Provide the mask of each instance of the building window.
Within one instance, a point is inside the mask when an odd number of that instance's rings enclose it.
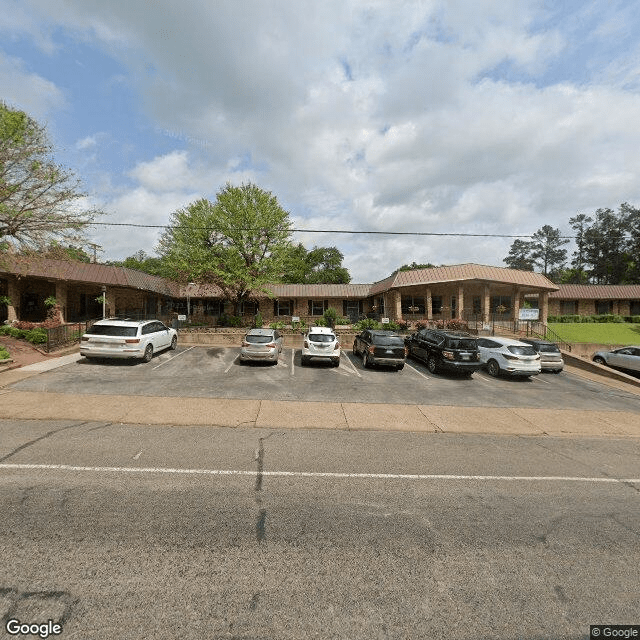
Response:
[[[482,301],[480,296],[474,296],[472,300],[472,304],[473,314],[478,315],[482,313]]]
[[[435,315],[441,314],[442,312],[443,303],[442,296],[432,296],[432,313]]]
[[[343,315],[353,321],[357,321],[359,317],[363,312],[363,301],[353,300],[343,300]]]
[[[578,300],[561,300],[560,303],[560,315],[576,315],[578,312]]]
[[[224,313],[224,302],[220,300],[210,300],[203,302],[203,311],[205,315],[219,316]]]
[[[634,300],[630,301],[630,314],[633,315],[640,315],[640,300]]]
[[[328,307],[328,300],[313,300],[309,299],[308,302],[308,316],[322,316]]]
[[[402,296],[401,301],[401,310],[402,314],[425,314],[425,301],[424,297]]]
[[[505,309],[504,314],[511,309],[511,296],[492,296],[490,300],[490,311],[493,313],[499,313],[498,307],[502,307]]]
[[[596,312],[598,315],[611,314],[613,310],[613,301],[609,300],[598,300],[596,303]]]
[[[251,300],[247,300],[242,302],[240,310],[241,315],[249,315],[253,316],[257,313],[259,306],[257,302]]]
[[[274,316],[289,316],[293,315],[293,300],[274,300]]]

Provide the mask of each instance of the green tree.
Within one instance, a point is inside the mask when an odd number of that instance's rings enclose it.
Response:
[[[255,291],[267,292],[266,285],[281,280],[290,251],[291,225],[288,212],[281,207],[275,196],[251,183],[235,186],[228,183],[218,194],[214,203],[203,198],[172,214],[171,224],[161,237],[156,250],[166,266],[170,276],[184,282],[212,283],[220,287],[228,298],[234,302],[236,316],[242,303]]]
[[[419,269],[434,268],[436,265],[430,263],[426,263],[420,264],[414,261],[410,264],[405,264],[398,268],[395,272],[402,271],[409,271]]]
[[[620,208],[620,212],[624,220],[624,224],[628,235],[628,239],[626,245],[626,253],[629,258],[627,266],[626,282],[634,284],[640,284],[640,209],[633,207],[627,203],[623,203]]]
[[[593,224],[584,231],[584,247],[586,264],[590,267],[588,271],[591,280],[598,284],[619,284],[624,282],[631,260],[626,251],[627,241],[625,234],[626,222],[622,214],[616,214],[612,209],[597,209]]]
[[[140,250],[121,261],[108,261],[106,264],[134,269],[149,274],[159,276],[166,276],[170,277],[170,273],[160,257],[149,256],[144,250]]]
[[[534,271],[535,260],[532,256],[533,247],[531,242],[525,241],[517,238],[511,245],[508,256],[502,260],[504,261],[509,268],[527,271]]]
[[[562,238],[560,230],[552,228],[550,225],[545,225],[533,234],[531,244],[531,257],[534,261],[535,265],[541,268],[543,274],[553,280],[557,279],[566,262],[567,256],[567,250],[562,247],[570,241],[566,238]]]
[[[301,243],[292,248],[286,263],[285,272],[281,281],[288,283],[339,284],[345,284],[350,282],[350,275],[347,269],[341,265],[345,256],[335,247],[315,247],[308,252]]]
[[[52,158],[52,148],[44,128],[24,112],[11,108],[0,101],[0,239],[9,240],[23,247],[41,249],[53,240],[73,244],[84,241],[84,231],[98,212],[82,210],[79,200],[85,196],[79,189],[79,182],[72,173],[55,163]]]

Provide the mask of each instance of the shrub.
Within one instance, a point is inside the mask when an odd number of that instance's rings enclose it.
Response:
[[[322,317],[315,319],[314,324],[316,326],[326,327],[327,326],[327,322],[323,315]]]
[[[336,325],[347,325],[351,324],[351,322],[348,318],[344,317],[338,317],[336,320]]]
[[[416,321],[415,327],[416,331],[419,331],[428,327],[427,323],[423,321],[418,321],[417,323]]]
[[[464,320],[458,319],[450,319],[445,322],[445,326],[447,330],[462,331],[468,331],[469,329],[468,322]]]
[[[383,329],[393,331],[398,331],[400,327],[399,327],[398,323],[391,321],[389,323],[385,323],[382,327]]]
[[[304,320],[300,320],[302,321],[292,322],[291,325],[294,330],[302,329],[305,329],[307,325],[306,324]]]
[[[30,330],[38,326],[36,323],[25,321],[15,321],[13,324],[14,327],[25,330]]]
[[[410,329],[410,322],[405,320],[400,320],[397,324],[397,325],[400,331],[401,330],[405,331]]]
[[[284,329],[286,325],[283,321],[276,321],[274,322],[273,322],[269,325],[271,329],[280,330],[280,329]]]
[[[366,318],[359,321],[352,326],[357,330],[376,329],[381,329],[381,324],[377,321],[370,318]]]
[[[254,318],[254,327],[257,328],[262,328],[263,324],[263,319],[261,314],[258,310]]]
[[[10,359],[10,354],[4,347],[0,346],[0,360]]]
[[[242,318],[237,316],[229,315],[225,313],[219,317],[219,325],[225,327],[238,327],[242,326]]]
[[[26,335],[26,331],[15,327],[9,327],[9,329],[8,334],[12,337],[19,339],[23,339]]]
[[[46,329],[41,328],[35,328],[25,332],[25,339],[33,344],[43,344],[47,342],[48,336]]]

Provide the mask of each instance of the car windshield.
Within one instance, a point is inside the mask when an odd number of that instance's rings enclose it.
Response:
[[[397,336],[375,335],[373,337],[373,343],[377,345],[384,346],[399,346],[404,347],[404,341],[401,337]]]
[[[245,341],[250,343],[257,344],[265,344],[270,342],[274,340],[273,336],[265,335],[260,335],[250,334],[245,336]]]
[[[538,347],[538,351],[541,353],[556,353],[560,351],[556,344],[539,344]]]
[[[477,350],[477,344],[474,339],[450,339],[449,344],[449,348],[454,349],[464,349]]]
[[[508,345],[507,350],[516,355],[533,356],[537,355],[535,349],[531,346],[526,346]]]
[[[86,333],[92,335],[112,336],[121,337],[133,337],[137,335],[137,327],[117,325],[95,324],[88,329]]]
[[[308,339],[313,342],[324,343],[329,343],[335,341],[335,336],[328,334],[309,334]]]

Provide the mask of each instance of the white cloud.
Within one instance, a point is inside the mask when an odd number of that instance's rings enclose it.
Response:
[[[4,55],[0,49],[0,84],[3,88],[2,93],[2,100],[11,106],[24,110],[31,116],[40,120],[53,109],[61,108],[65,103],[65,99],[63,93],[55,84],[35,73],[28,71],[21,60]]]
[[[122,217],[130,210],[154,220],[202,195],[212,196],[226,182],[254,181],[275,193],[291,211],[298,227],[504,233],[533,232],[544,224],[563,225],[576,211],[640,201],[639,171],[640,111],[637,21],[630,10],[597,0],[572,12],[533,0],[436,0],[420,2],[298,1],[267,3],[257,0],[148,4],[79,0],[31,0],[18,19],[22,31],[35,33],[38,24],[57,25],[109,52],[126,66],[144,112],[160,138],[175,138],[177,151],[149,152],[126,176],[135,181],[130,193],[111,196],[110,203]],[[484,262],[501,265],[510,240],[425,239],[303,235],[311,243],[339,244],[356,281],[378,279],[403,262]],[[19,84],[34,93],[39,81],[23,72]],[[606,39],[624,38],[624,52]]]

